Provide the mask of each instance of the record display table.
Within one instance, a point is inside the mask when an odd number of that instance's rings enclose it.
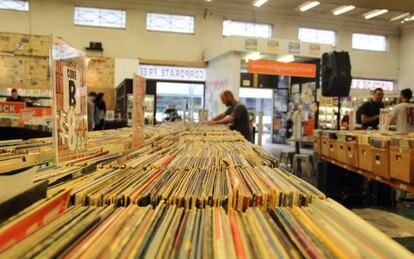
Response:
[[[387,179],[383,177],[374,174],[365,170],[351,166],[347,164],[328,158],[324,156],[321,155],[317,157],[323,161],[331,163],[335,165],[343,168],[349,171],[366,177],[372,180],[374,180],[405,191],[412,193],[414,193],[414,184],[405,183],[394,179]]]

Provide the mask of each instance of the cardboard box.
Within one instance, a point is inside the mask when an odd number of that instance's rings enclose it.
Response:
[[[343,163],[347,163],[347,151],[346,142],[344,141],[337,141],[336,146],[337,153],[335,158],[334,156],[334,159],[338,161]]]
[[[367,144],[359,144],[358,147],[358,167],[362,169],[367,171],[372,172],[372,163],[371,150],[371,146]]]
[[[352,142],[347,142],[346,145],[346,159],[347,157],[346,163],[354,167],[358,167],[359,166],[358,155],[358,149],[359,145],[354,141]]]
[[[390,150],[390,177],[407,183],[414,183],[414,149],[400,148],[396,148],[392,147]]]
[[[321,140],[321,152],[323,156],[329,157],[329,142],[328,144],[329,139],[324,137],[322,137]]]
[[[337,160],[337,140],[333,139],[329,139],[328,142],[329,152],[328,157],[332,159]]]
[[[386,149],[371,147],[371,153],[372,171],[374,174],[388,179],[390,178],[390,163],[389,159],[390,153],[388,148]]]
[[[321,137],[319,137],[315,136],[314,139],[314,152],[317,154],[322,154],[322,141]]]

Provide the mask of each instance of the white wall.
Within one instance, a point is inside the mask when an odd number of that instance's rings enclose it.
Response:
[[[116,58],[115,61],[114,82],[114,87],[117,87],[124,79],[129,78],[133,78],[134,73],[138,73],[139,71],[139,63],[138,59],[118,58]]]
[[[202,6],[197,9],[182,4],[180,9],[159,4],[150,6],[141,5],[133,6],[125,6],[127,13],[127,25],[125,30],[73,26],[73,10],[74,4],[69,1],[30,0],[30,13],[0,10],[0,32],[17,32],[47,35],[51,33],[61,37],[77,48],[83,48],[89,45],[89,41],[102,41],[105,56],[123,58],[138,58],[185,61],[203,61],[203,50],[218,43],[221,39],[222,23],[223,17],[237,19],[243,16],[233,14],[232,10],[225,10],[209,15],[204,19]],[[387,26],[370,25],[363,22],[358,26],[353,23],[348,23],[340,18],[332,18],[331,22],[316,17],[284,17],[277,14],[270,14],[259,17],[260,22],[267,22],[274,25],[273,37],[285,39],[297,39],[298,27],[305,27],[337,30],[337,50],[350,50],[353,68],[353,76],[358,77],[389,79],[398,79],[398,73],[399,41],[398,28]],[[196,16],[196,33],[191,35],[171,33],[149,32],[145,29],[147,10],[175,13],[183,13]],[[389,36],[390,48],[389,52],[385,53],[361,51],[353,51],[351,47],[351,37],[353,31],[360,32],[381,34]],[[77,5],[87,0],[77,0]],[[120,3],[113,3],[111,7],[116,7]],[[109,5],[104,0],[102,4]],[[251,16],[245,16],[247,20]]]
[[[241,64],[240,62],[241,58],[240,53],[231,52],[210,61],[207,71],[207,77],[205,93],[205,106],[209,113],[209,117],[211,118],[225,111],[226,107],[222,104],[219,96],[222,91],[227,90],[231,90],[236,97],[240,96],[239,95],[240,83],[240,68]]]
[[[414,27],[412,24],[411,26],[403,28],[401,35],[400,47],[401,53],[400,51],[399,66],[400,69],[399,74],[399,89],[410,88],[414,90]]]

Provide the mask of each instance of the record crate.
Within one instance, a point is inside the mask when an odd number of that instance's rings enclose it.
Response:
[[[313,136],[314,138],[314,153],[317,154],[322,154],[322,131],[320,130],[314,130]]]
[[[328,144],[329,138],[329,134],[325,131],[323,131],[321,137],[321,154],[326,157],[329,157],[329,142]]]
[[[327,131],[323,133],[323,138],[326,139],[327,139],[327,144],[328,152],[326,156],[332,159],[336,159],[337,151],[337,131]],[[322,146],[322,150],[324,147],[324,143]],[[324,148],[326,149],[326,147]],[[326,152],[326,150],[324,151]]]
[[[396,137],[391,139],[390,144],[390,177],[407,183],[414,183],[414,138],[404,138]]]
[[[390,137],[386,136],[370,136],[371,154],[372,172],[376,175],[389,179],[390,179],[390,163],[389,159],[390,155],[389,144]]]
[[[355,137],[357,137],[358,149],[357,153],[358,155],[358,167],[362,169],[367,171],[372,172],[372,164],[371,151],[371,147],[369,143],[369,135],[365,134],[359,134]]]

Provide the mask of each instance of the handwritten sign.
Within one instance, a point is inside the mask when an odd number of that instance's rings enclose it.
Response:
[[[86,57],[84,53],[72,47],[63,41],[59,39],[54,38],[52,42],[51,65],[52,63],[52,88],[54,95],[54,105],[53,110],[54,120],[53,141],[55,148],[56,156],[56,163],[61,163],[87,156],[87,100],[85,83],[86,63]]]
[[[141,146],[144,142],[144,133],[143,126],[144,122],[143,109],[145,95],[146,79],[143,77],[135,74],[133,78],[134,82],[133,87],[133,94],[134,98],[133,107],[133,132],[132,147],[137,147]]]

